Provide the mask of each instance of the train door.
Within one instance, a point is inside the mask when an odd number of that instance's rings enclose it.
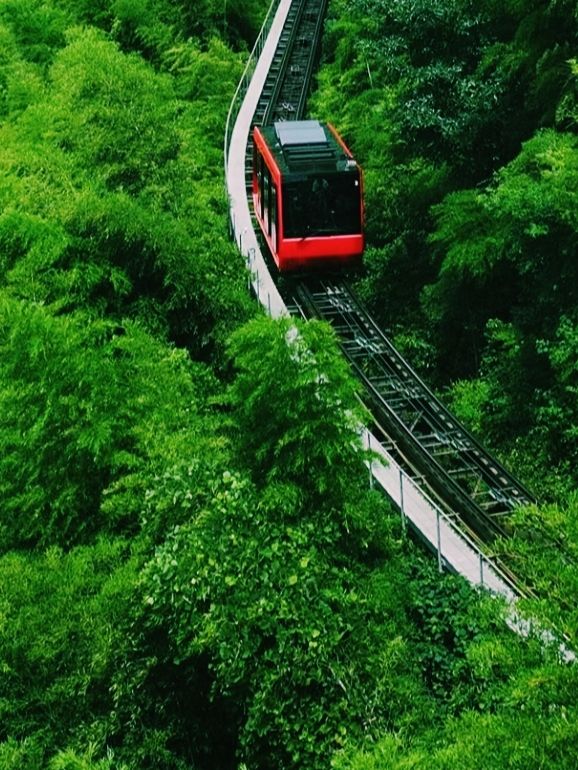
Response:
[[[263,231],[271,241],[273,249],[276,250],[278,233],[277,225],[278,217],[278,192],[276,184],[261,152],[255,146],[254,155],[254,198],[255,212],[261,223]]]

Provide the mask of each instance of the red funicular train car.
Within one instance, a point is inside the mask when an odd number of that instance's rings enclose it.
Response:
[[[353,265],[360,262],[364,246],[363,220],[362,179],[361,170],[351,153],[332,126],[315,120],[278,122],[271,126],[263,126],[254,128],[254,147],[252,189],[254,212],[279,270],[286,271],[323,266]]]

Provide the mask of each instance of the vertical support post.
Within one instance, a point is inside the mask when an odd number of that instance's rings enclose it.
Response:
[[[370,455],[369,462],[369,486],[371,490],[374,486],[373,471],[373,459]],[[371,451],[371,434],[368,430],[367,435],[368,439],[367,440],[368,447],[368,451]]]
[[[437,544],[438,566],[439,573],[443,572],[443,566],[441,550],[441,539],[440,516],[440,512],[438,508],[436,508],[436,526]]]
[[[247,259],[248,279],[248,288],[249,292],[251,292],[253,264],[255,255],[255,250],[252,246],[248,251],[247,256],[246,254]]]
[[[403,472],[403,471],[400,467],[399,471],[400,493],[400,504],[401,518],[402,530],[404,537],[406,534],[406,529],[407,525],[405,513],[404,500]]]
[[[479,553],[479,558],[480,580],[480,585],[483,586],[484,584],[484,580],[483,559],[483,555],[481,551]]]
[[[247,228],[243,228],[239,235],[239,250],[242,254],[244,253],[243,248],[243,242],[245,239],[246,234],[247,236]]]

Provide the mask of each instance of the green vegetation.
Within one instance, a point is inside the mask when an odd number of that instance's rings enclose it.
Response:
[[[366,770],[575,767],[577,667],[559,665],[556,648],[508,632],[500,603],[437,568],[408,540],[385,501],[368,487],[356,386],[326,325],[264,320],[247,294],[243,265],[227,235],[227,203],[222,180],[222,137],[227,108],[269,0],[4,0],[0,6],[0,770],[322,770]],[[548,601],[530,608],[576,639],[576,515],[576,370],[577,330],[575,247],[576,105],[575,20],[569,3],[333,0],[315,108],[342,128],[366,167],[369,263],[361,289],[380,317],[448,395],[458,413],[549,495],[549,505],[519,514],[512,539],[499,546]],[[545,537],[564,542],[564,550],[544,548]]]
[[[379,320],[429,381],[437,385],[454,411],[541,496],[542,506],[519,512],[508,523],[514,537],[496,547],[516,571],[544,598],[531,603],[533,612],[576,638],[576,613],[573,600],[578,584],[576,405],[578,295],[576,291],[578,121],[577,82],[578,20],[572,2],[444,0],[333,0],[325,38],[324,62],[313,99],[313,111],[339,125],[365,170],[368,238],[367,268],[357,287]],[[463,713],[422,734],[387,736],[370,748],[352,745],[335,764],[339,769],[571,767],[576,718],[568,688],[576,673],[555,667],[527,668],[524,662],[509,669],[497,647],[489,644],[465,655],[498,678],[505,676],[499,698],[473,710],[471,699]],[[455,684],[442,680],[445,691],[455,691]]]
[[[573,3],[513,2],[390,2],[386,0],[335,0],[326,38],[325,59],[313,108],[342,127],[366,170],[368,255],[366,274],[359,287],[377,317],[430,380],[444,390],[453,409],[533,487],[571,512],[576,488],[575,403],[576,351],[574,343],[578,307],[576,266],[577,72],[576,60],[577,24]]]

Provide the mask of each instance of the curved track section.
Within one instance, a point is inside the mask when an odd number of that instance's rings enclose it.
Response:
[[[232,234],[248,265],[253,292],[273,318],[294,314],[330,320],[340,336],[342,347],[365,387],[366,399],[376,422],[372,433],[364,431],[364,443],[375,451],[377,457],[371,464],[371,476],[399,507],[404,524],[408,523],[437,554],[439,564],[462,574],[473,584],[482,585],[511,599],[529,592],[518,584],[508,570],[488,555],[488,543],[502,531],[501,517],[517,505],[529,503],[533,498],[447,413],[371,320],[344,283],[306,280],[289,284],[290,292],[283,297],[270,274],[254,230],[247,193],[247,175],[252,154],[251,137],[253,125],[280,119],[300,119],[303,113],[327,0],[274,0],[230,109],[225,142],[225,173],[231,208]]]

